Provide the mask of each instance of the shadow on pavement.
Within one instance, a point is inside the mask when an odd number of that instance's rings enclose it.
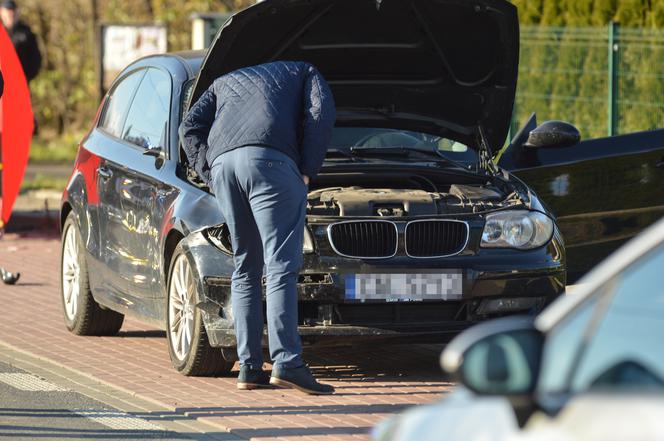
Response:
[[[120,331],[117,335],[117,337],[132,338],[166,338],[166,334],[165,331],[157,330],[152,330],[138,331],[132,330],[134,331]]]
[[[437,362],[444,346],[440,344],[398,345],[370,345],[366,344],[350,347],[337,347],[305,348],[303,357],[308,363],[312,372],[317,378],[331,380],[339,380],[362,383],[394,381],[400,383],[395,385],[381,385],[380,388],[397,388],[404,387],[403,383],[408,381],[409,377],[418,377],[418,383],[430,383],[434,386],[449,382]],[[137,338],[166,339],[165,331],[157,330],[132,330],[120,332],[116,338]],[[339,386],[337,390],[351,393],[353,389],[365,389],[372,386],[365,384],[355,386]],[[269,356],[264,353],[264,359],[269,361]],[[229,377],[234,377],[237,373],[231,373]],[[396,394],[393,390],[389,394]]]
[[[437,361],[444,345],[403,345],[377,346],[360,346],[349,348],[330,348],[310,349],[303,354],[314,374],[321,378],[332,378],[342,380],[346,382],[395,381],[402,383],[412,376],[418,376],[418,383],[427,382],[438,383],[447,381]],[[355,386],[343,386],[339,389],[346,388],[351,388]],[[368,386],[357,386],[363,388]]]

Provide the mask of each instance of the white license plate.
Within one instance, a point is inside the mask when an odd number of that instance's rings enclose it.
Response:
[[[448,270],[440,273],[394,273],[388,274],[384,273],[370,274],[346,274],[345,279],[345,299],[359,301],[375,300],[392,301],[396,302],[401,301],[448,300],[460,299],[462,295],[462,286],[463,276],[461,270]]]

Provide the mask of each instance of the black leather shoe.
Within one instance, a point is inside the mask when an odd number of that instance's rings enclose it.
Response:
[[[18,281],[20,277],[20,273],[11,273],[7,271],[3,268],[0,268],[0,274],[4,283],[8,285],[13,285]]]
[[[330,385],[324,384],[317,382],[306,365],[295,368],[280,368],[276,366],[273,368],[270,380],[270,384],[281,387],[294,388],[302,392],[313,395],[326,395],[334,393],[334,387]]]
[[[261,369],[253,370],[246,366],[240,366],[240,371],[237,382],[237,388],[241,390],[250,390],[260,388],[265,388],[270,387],[270,378],[268,374]]]

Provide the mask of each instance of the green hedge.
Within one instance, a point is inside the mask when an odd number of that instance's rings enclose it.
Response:
[[[519,9],[521,28],[521,56],[514,126],[522,124],[532,111],[536,111],[539,120],[560,119],[572,122],[580,129],[584,138],[607,136],[608,128],[609,79],[608,46],[608,24],[613,20],[620,24],[616,39],[617,49],[617,121],[616,134],[664,127],[664,1],[630,0],[514,0]]]

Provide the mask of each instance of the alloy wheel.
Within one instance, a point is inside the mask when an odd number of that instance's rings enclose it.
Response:
[[[80,275],[81,269],[78,250],[79,246],[75,228],[69,225],[64,237],[64,250],[62,264],[62,291],[64,299],[64,309],[68,319],[73,321],[76,315],[78,309],[80,293]]]
[[[173,351],[178,359],[184,360],[190,350],[194,328],[194,310],[195,306],[194,293],[195,291],[194,280],[189,263],[184,255],[179,255],[173,267],[169,289],[169,298],[168,307],[170,340]]]

